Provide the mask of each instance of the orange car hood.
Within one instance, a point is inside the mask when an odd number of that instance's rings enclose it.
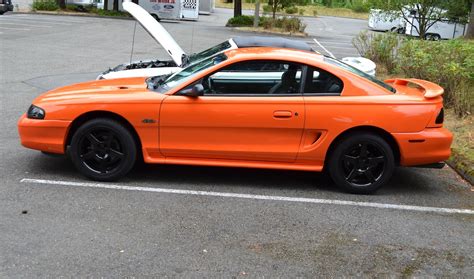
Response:
[[[127,101],[131,101],[146,98],[150,95],[162,95],[155,92],[149,91],[144,78],[126,78],[122,79],[98,80],[70,85],[58,88],[45,93],[37,98],[33,103],[48,102],[71,102],[82,101],[93,102],[96,100],[101,102],[108,101],[114,102]]]

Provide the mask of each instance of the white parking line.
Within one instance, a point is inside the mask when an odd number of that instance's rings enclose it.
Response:
[[[10,22],[14,23],[17,22],[30,23],[32,24],[37,23],[46,24],[63,25],[68,26],[72,25],[72,23],[68,23],[55,21],[45,20],[41,20],[29,19],[25,20],[24,18],[13,18],[10,17],[6,18],[0,18],[0,22]]]
[[[1,27],[0,25],[0,29],[15,30],[25,31],[29,31],[32,29],[20,28],[15,28]]]
[[[98,188],[120,190],[149,192],[186,195],[205,196],[232,198],[242,199],[261,200],[306,203],[318,204],[335,205],[353,206],[384,209],[388,209],[423,212],[433,213],[456,214],[465,214],[474,215],[474,210],[464,209],[449,208],[431,207],[408,205],[389,204],[369,202],[362,202],[342,200],[320,199],[277,196],[230,193],[223,192],[201,191],[175,189],[157,188],[130,186],[102,183],[88,183],[65,181],[34,179],[24,178],[20,180],[21,183],[36,184],[58,185],[63,186],[81,187]]]
[[[59,21],[73,23],[82,23],[94,18],[90,18],[86,17],[81,18],[70,16],[55,16],[35,15],[30,15],[23,17],[19,17],[19,15],[11,15],[3,17],[6,18],[17,18],[23,20],[42,20],[55,21]]]
[[[18,26],[35,27],[50,28],[53,26],[45,25],[40,25],[36,24],[34,25],[30,24],[16,23],[15,21],[15,23],[0,21],[0,26],[3,25],[11,25]]]

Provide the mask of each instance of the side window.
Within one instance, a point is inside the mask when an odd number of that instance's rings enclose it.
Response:
[[[284,61],[246,61],[230,65],[218,71],[203,79],[202,83],[204,87],[206,95],[277,95],[300,94],[302,70],[302,65],[295,63]]]
[[[343,87],[343,83],[341,79],[334,75],[324,70],[313,67],[308,67],[307,72],[305,85],[303,93],[307,95],[319,95],[317,94],[326,95],[339,95],[342,91]]]

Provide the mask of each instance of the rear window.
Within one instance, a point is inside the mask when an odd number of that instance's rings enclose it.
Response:
[[[349,71],[372,82],[394,93],[397,91],[391,86],[375,78],[352,66],[338,60],[332,58],[326,57],[324,57],[324,61]]]

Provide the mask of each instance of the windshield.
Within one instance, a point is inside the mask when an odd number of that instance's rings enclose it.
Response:
[[[174,74],[169,77],[158,86],[157,91],[163,93],[177,86],[178,86],[192,78],[196,74],[202,71],[215,65],[219,64],[227,59],[226,55],[222,53],[214,56],[201,61],[195,64],[193,64],[185,68],[181,71]]]
[[[212,47],[199,53],[191,54],[189,58],[190,62],[191,63],[195,63],[212,56],[218,53],[228,49],[231,48],[231,43],[230,45],[229,41],[226,41],[222,43]]]
[[[357,75],[369,80],[386,89],[394,93],[397,91],[392,87],[384,82],[377,79],[352,66],[335,59],[327,57],[324,57],[324,61],[342,68],[351,72]]]

